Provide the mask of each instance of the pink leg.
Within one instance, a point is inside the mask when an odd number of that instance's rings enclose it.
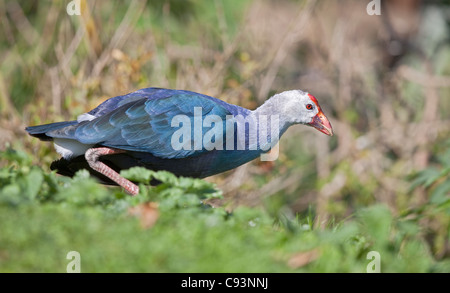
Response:
[[[108,147],[101,147],[99,148],[91,148],[86,151],[85,157],[90,167],[96,171],[104,175],[125,189],[125,191],[131,195],[135,195],[139,193],[139,187],[130,181],[124,178],[119,174],[111,168],[102,162],[97,159],[101,156],[107,155],[123,153],[123,150],[107,148]]]

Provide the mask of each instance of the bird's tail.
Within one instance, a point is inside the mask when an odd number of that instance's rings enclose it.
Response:
[[[53,139],[53,138],[47,135],[48,132],[62,128],[69,126],[74,125],[78,123],[77,121],[65,121],[63,122],[59,122],[41,125],[33,126],[26,127],[25,129],[30,135],[38,138],[45,141],[49,141]]]

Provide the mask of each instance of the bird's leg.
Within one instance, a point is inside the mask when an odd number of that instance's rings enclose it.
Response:
[[[121,175],[105,164],[98,160],[100,156],[116,154],[123,153],[123,150],[115,149],[104,147],[97,148],[91,148],[86,151],[85,156],[86,160],[91,168],[107,177],[125,189],[125,191],[131,195],[135,195],[139,193],[139,187],[135,184],[121,176]]]

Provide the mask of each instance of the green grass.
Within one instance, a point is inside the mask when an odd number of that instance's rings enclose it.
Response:
[[[444,20],[449,1],[436,1],[437,13],[425,13],[430,5],[422,5],[414,19],[389,11],[393,18],[401,17],[422,29],[409,31],[411,46],[393,69],[383,61],[389,54],[384,45],[390,32],[372,24],[373,17],[359,14],[366,8],[357,1],[343,1],[338,4],[318,0],[307,13],[307,1],[196,0],[182,1],[159,0],[130,2],[122,1],[86,1],[88,9],[81,17],[66,15],[67,1],[0,1],[3,29],[0,41],[0,272],[66,272],[67,252],[80,251],[82,272],[366,272],[369,251],[380,252],[382,272],[450,272],[450,144],[449,138],[450,89],[443,84],[435,88],[403,74],[401,68],[438,80],[448,78],[450,71],[450,49],[447,38],[450,27]],[[142,187],[140,196],[131,198],[119,189],[102,186],[82,172],[72,179],[55,175],[48,170],[56,155],[51,145],[28,136],[23,127],[72,119],[92,109],[106,99],[150,86],[174,88],[201,92],[253,110],[272,94],[297,87],[316,95],[336,131],[332,138],[302,127],[291,127],[281,139],[279,159],[274,162],[253,162],[245,166],[243,173],[229,172],[211,178],[218,186],[200,180],[178,179],[169,174],[132,170],[125,175],[144,182],[156,176],[165,183],[155,188]],[[224,202],[223,207],[213,208],[206,202]],[[225,198],[218,200],[221,188]]]
[[[435,261],[428,245],[422,238],[419,218],[394,217],[384,205],[376,205],[358,210],[347,220],[327,225],[325,229],[314,229],[315,224],[312,216],[290,218],[282,214],[274,217],[261,208],[239,207],[231,212],[205,204],[208,199],[221,197],[221,192],[211,183],[198,179],[178,178],[167,172],[154,172],[137,168],[124,172],[123,176],[144,182],[156,178],[164,183],[156,187],[148,188],[141,184],[141,193],[135,197],[129,196],[117,188],[106,188],[90,178],[87,171],[81,171],[72,179],[59,176],[30,165],[31,160],[25,152],[10,150],[1,153],[2,158],[10,161],[10,166],[0,169],[0,272],[65,272],[70,260],[65,259],[69,250],[81,253],[81,272],[364,272],[371,259],[367,259],[368,251],[377,251],[381,255],[381,272],[450,272],[449,260]],[[159,207],[150,209],[138,216],[130,213],[131,208],[147,205],[150,201],[156,203]],[[143,227],[144,216],[157,211],[159,216],[154,224]],[[439,206],[430,206],[425,207],[439,214]]]

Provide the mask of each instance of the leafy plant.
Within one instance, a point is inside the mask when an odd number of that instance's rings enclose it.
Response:
[[[450,150],[447,151],[437,156],[438,167],[433,166],[418,172],[411,176],[412,181],[411,190],[420,186],[424,187],[426,191],[430,194],[430,203],[438,205],[439,207],[449,209],[450,207]]]
[[[382,272],[414,272],[449,271],[450,263],[446,259],[434,260],[423,237],[419,221],[415,219],[396,218],[384,205],[377,205],[355,211],[355,215],[347,220],[328,225],[323,229],[316,229],[311,215],[304,218],[275,215],[259,208],[239,207],[230,212],[222,208],[214,208],[204,202],[209,199],[221,198],[221,192],[213,184],[200,179],[178,178],[167,172],[156,172],[139,168],[123,171],[122,175],[141,183],[139,195],[132,197],[117,188],[99,185],[85,170],[78,172],[74,178],[66,178],[44,170],[37,166],[30,166],[30,156],[25,152],[10,149],[0,153],[0,158],[8,162],[9,167],[0,168],[0,272],[65,272],[67,264],[66,253],[74,250],[81,254],[81,272],[365,272],[369,261],[366,256],[371,251],[380,252]],[[161,183],[151,188],[143,184],[156,180]]]

